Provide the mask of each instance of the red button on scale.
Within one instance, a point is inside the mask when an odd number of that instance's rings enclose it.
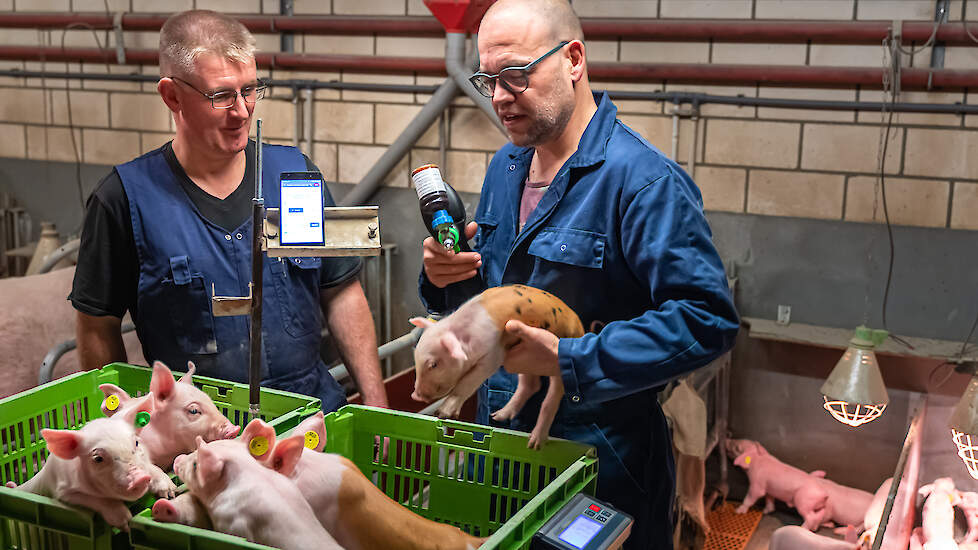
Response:
[[[595,512],[600,512],[602,508],[597,505],[593,504],[589,506],[589,509]]]

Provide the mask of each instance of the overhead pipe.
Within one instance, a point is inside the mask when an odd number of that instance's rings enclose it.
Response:
[[[877,88],[882,86],[884,69],[880,67],[845,67],[723,64],[633,63],[591,63],[588,74],[594,81],[699,84],[740,85],[764,84],[773,86],[838,87],[866,86]],[[276,53],[265,53],[256,55],[258,65],[263,68],[334,72],[343,71],[394,74],[447,74],[445,60],[433,58],[338,55],[303,55]],[[0,59],[12,60],[117,63],[115,51],[110,49],[43,47],[0,46]],[[906,67],[900,70],[901,90],[961,89],[978,87],[978,71]],[[126,49],[124,54],[129,64],[157,64],[157,50]],[[471,85],[455,82],[467,90]],[[463,69],[455,74],[468,76]],[[485,103],[479,103],[481,108],[486,109]]]
[[[751,43],[775,43],[878,44],[889,35],[892,21],[831,21],[639,19],[587,18],[582,20],[583,31],[588,40],[676,41],[687,42],[711,41]],[[253,33],[270,34],[281,32],[334,35],[443,36],[444,28],[432,17],[383,17],[239,15],[238,19]],[[113,29],[113,15],[90,13],[20,13],[0,13],[0,28],[64,28],[72,24],[81,24],[97,29]],[[978,46],[967,34],[978,35],[978,23],[939,23],[936,40],[951,46]],[[139,31],[154,31],[160,29],[169,15],[155,14],[124,13],[121,18],[122,30]],[[903,44],[925,43],[934,31],[934,23],[925,21],[902,21],[900,33]]]
[[[474,69],[478,67],[478,53],[473,51],[476,62],[466,64],[464,61],[466,37],[465,33],[447,32],[446,37],[446,50],[445,67],[450,77],[454,79],[457,85],[490,119],[503,135],[506,135],[506,131],[495,112],[490,99],[478,92],[468,79],[472,74]]]

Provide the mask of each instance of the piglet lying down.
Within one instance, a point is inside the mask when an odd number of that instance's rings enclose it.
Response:
[[[126,531],[131,515],[124,502],[140,499],[148,490],[159,496],[172,496],[176,488],[170,479],[162,470],[151,463],[144,449],[139,443],[135,421],[137,412],[152,412],[152,400],[147,396],[134,401],[125,414],[92,420],[79,430],[57,430],[47,429],[40,431],[50,453],[42,469],[33,478],[16,488],[29,492],[53,498],[66,503],[91,509],[98,513],[111,525]]]

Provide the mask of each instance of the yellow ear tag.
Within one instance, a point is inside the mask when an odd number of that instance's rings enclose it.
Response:
[[[249,443],[249,450],[251,454],[258,457],[262,456],[267,453],[268,449],[268,439],[261,436],[259,436],[252,439]]]
[[[745,456],[745,463],[746,465],[750,465],[751,461],[751,457],[748,455],[749,456]]]
[[[106,397],[103,404],[107,410],[113,411],[117,410],[119,406],[120,402],[118,396],[114,395],[110,395]]]
[[[319,442],[319,435],[314,431],[307,431],[304,435],[304,446],[307,448],[314,449],[318,446]]]

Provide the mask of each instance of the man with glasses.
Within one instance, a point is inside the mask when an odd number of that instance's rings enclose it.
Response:
[[[465,235],[476,238],[474,252],[454,254],[426,238],[419,292],[428,310],[445,314],[488,286],[519,283],[543,289],[561,298],[578,313],[589,333],[580,338],[559,339],[548,331],[509,321],[505,329],[521,340],[504,358],[504,366],[479,391],[478,421],[485,423],[507,402],[516,387],[516,373],[562,377],[566,392],[550,434],[591,444],[598,448],[598,495],[636,518],[626,549],[671,549],[671,518],[675,473],[668,427],[657,401],[657,394],[670,379],[707,364],[732,347],[739,323],[719,257],[713,245],[697,187],[681,168],[616,118],[616,108],[605,93],[590,92],[581,25],[566,0],[500,0],[491,6],[481,22],[478,40],[480,68],[470,82],[491,101],[510,138],[489,164],[476,214]],[[507,426],[527,432],[533,428],[545,390],[539,391]]]
[[[127,358],[119,329],[125,312],[131,313],[147,361],[159,360],[180,371],[192,360],[199,374],[246,383],[249,363],[249,324],[246,317],[214,317],[210,303],[213,294],[249,296],[256,145],[248,139],[255,103],[264,96],[265,85],[257,79],[254,38],[240,22],[216,12],[201,10],[171,16],[161,29],[159,94],[172,114],[176,131],[173,141],[130,162],[115,167],[89,198],[71,300],[77,311],[77,340],[82,367],[90,369]],[[356,258],[300,258],[272,259],[264,258],[262,385],[319,397],[326,412],[345,404],[345,393],[328,372],[320,356],[322,323],[324,319],[367,404],[386,406],[372,318],[358,277],[362,262]],[[319,170],[297,148],[267,144],[263,150],[263,190],[267,207],[277,207],[279,173]],[[332,198],[324,187],[326,205],[332,205]]]

